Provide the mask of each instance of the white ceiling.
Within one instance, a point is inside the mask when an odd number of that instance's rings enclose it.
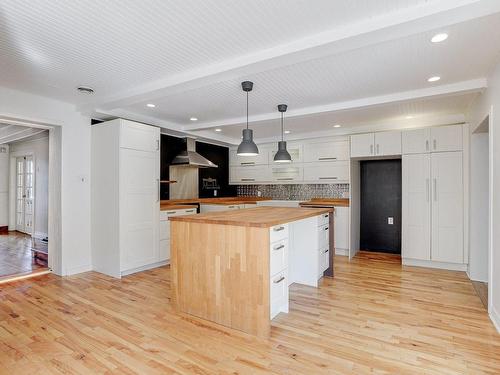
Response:
[[[14,142],[21,140],[25,140],[33,136],[48,131],[43,129],[35,128],[21,126],[8,124],[4,124],[0,123],[0,144],[6,144]]]
[[[0,85],[6,86],[74,103],[82,112],[102,117],[121,116],[158,125],[176,132],[182,131],[231,143],[238,142],[245,109],[245,98],[239,82],[248,78],[256,83],[250,95],[250,113],[257,139],[272,138],[278,130],[276,105],[283,102],[289,105],[287,122],[294,134],[330,132],[332,122],[342,122],[343,127],[336,132],[355,131],[371,124],[409,125],[401,118],[410,114],[429,124],[462,119],[475,94],[486,86],[485,78],[500,58],[500,0],[357,0],[341,1],[319,0],[312,2],[299,0],[237,0],[229,2],[221,0],[155,0],[61,1],[39,0],[27,2],[4,0],[0,4]],[[448,41],[433,45],[429,40],[437,32],[448,32]],[[74,89],[80,85],[92,86],[96,93],[91,96],[79,95]],[[440,74],[441,81],[430,84],[426,78]],[[213,132],[214,127],[222,127],[222,133]],[[155,103],[155,108],[147,108],[146,103]],[[200,120],[194,123],[188,119],[194,116]]]

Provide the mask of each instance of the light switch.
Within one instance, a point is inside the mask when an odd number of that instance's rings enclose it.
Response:
[[[393,225],[394,223],[394,218],[392,217],[388,217],[388,223],[389,225]]]

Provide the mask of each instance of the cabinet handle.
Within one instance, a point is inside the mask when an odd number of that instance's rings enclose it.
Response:
[[[158,138],[156,141],[157,146],[156,150],[159,151],[160,147],[160,141]]]
[[[428,178],[426,180],[426,198],[427,202],[429,202],[430,196],[430,182]]]
[[[337,160],[337,157],[319,157],[318,160]]]
[[[379,152],[379,144],[377,144],[376,149],[376,153],[378,156]]]
[[[437,148],[437,142],[435,138],[433,141],[433,149],[436,150]]]
[[[168,215],[174,214],[177,212],[175,211],[171,211],[166,213]]]
[[[437,201],[437,179],[435,178],[433,179],[434,185],[434,201]]]
[[[274,231],[276,232],[284,230],[286,228],[282,226],[278,227],[273,228],[273,232]]]
[[[426,151],[429,151],[429,140],[426,140]]]
[[[157,179],[157,202],[161,201],[160,200],[160,179]]]
[[[373,155],[373,145],[370,145],[370,155]]]
[[[253,165],[256,163],[254,162],[241,162],[240,165]]]
[[[325,180],[332,179],[336,179],[339,177],[319,177],[319,180]]]
[[[235,206],[233,205],[229,206],[227,207],[229,208],[235,208]]]
[[[282,276],[278,279],[273,281],[276,285],[277,284],[283,281],[285,278],[286,277]]]
[[[277,180],[282,181],[290,181],[294,179],[292,178],[277,178]]]
[[[244,178],[240,180],[243,182],[246,181],[255,181],[255,179],[245,178]]]
[[[274,246],[273,250],[279,250],[284,248],[286,246],[283,244],[280,245],[275,247]]]
[[[329,214],[324,214],[323,216],[324,218],[328,218]]]
[[[329,230],[329,227],[325,227],[324,229],[325,231]]]
[[[323,251],[323,255],[324,254],[328,253],[329,249],[327,249]]]

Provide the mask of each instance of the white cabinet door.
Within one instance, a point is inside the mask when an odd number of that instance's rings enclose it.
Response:
[[[335,207],[334,212],[334,245],[335,249],[344,250],[349,250],[349,207]]]
[[[351,139],[350,144],[350,154],[352,158],[359,157],[366,157],[375,155],[374,144],[375,138],[373,133],[363,134],[353,135],[349,138]]]
[[[306,143],[304,146],[304,162],[324,162],[340,160],[349,160],[349,141],[338,141],[336,142],[326,142]]]
[[[431,259],[435,261],[455,263],[464,263],[463,248],[463,183],[462,152],[446,152],[441,153],[432,154],[431,158],[432,196],[432,246]]]
[[[337,162],[322,162],[306,164],[304,166],[304,181],[323,183],[349,182],[349,162],[345,161],[339,161]]]
[[[271,182],[271,174],[269,166],[241,166],[239,167],[230,167],[230,179],[231,183],[246,184],[252,184],[260,182]]]
[[[413,154],[426,153],[430,152],[430,132],[431,134],[430,128],[422,128],[424,129],[419,129],[403,131],[402,136],[402,154]]]
[[[375,133],[374,140],[375,155],[382,156],[401,155],[401,131],[388,131],[386,132],[381,132]]]
[[[160,132],[159,128],[126,120],[121,120],[120,131],[120,147],[125,148],[142,151],[153,152],[159,151],[160,145]]]
[[[432,152],[462,151],[462,125],[450,125],[448,126],[443,126],[439,127],[431,128]]]
[[[275,165],[270,167],[272,176],[272,180],[280,183],[293,182],[298,182],[303,181],[303,168],[301,165],[290,164],[283,166],[279,166]]]
[[[229,161],[231,166],[242,166],[263,165],[267,165],[268,163],[269,152],[269,148],[259,147],[259,154],[255,156],[237,156],[237,150],[230,150],[229,155]]]
[[[414,155],[405,155],[402,159],[402,257],[421,260],[431,260],[431,255],[431,183],[430,179],[431,159],[430,154],[416,154]]]
[[[159,256],[159,214],[160,210],[159,195],[159,152],[138,151],[121,147],[120,151],[120,225],[121,271],[129,270],[158,262]]]

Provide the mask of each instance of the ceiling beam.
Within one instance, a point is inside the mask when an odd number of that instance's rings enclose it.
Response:
[[[12,143],[13,142],[18,141],[23,139],[40,133],[46,131],[45,129],[35,128],[27,128],[25,129],[24,129],[8,135],[0,137],[0,144]]]
[[[428,98],[454,95],[477,92],[484,90],[487,86],[487,80],[484,78],[459,82],[451,84],[435,86],[422,89],[394,93],[386,95],[363,98],[353,100],[303,108],[287,111],[287,118],[297,117],[328,112],[332,112],[357,109],[397,102],[413,100],[420,100]],[[243,124],[246,122],[246,117],[240,117],[211,122],[199,123],[183,126],[182,130],[189,131]],[[250,118],[252,123],[263,121],[274,120],[279,119],[279,114],[276,112],[264,113],[266,114],[255,115]]]
[[[500,0],[445,0],[437,3],[429,2],[417,7],[413,7],[312,35],[289,43],[258,51],[216,64],[202,67],[141,85],[122,92],[107,96],[96,96],[77,108],[85,113],[93,110],[97,107],[106,112],[142,101],[151,100],[194,89],[230,79],[247,77],[256,73],[336,54],[412,35],[442,28],[454,24],[500,12]]]

